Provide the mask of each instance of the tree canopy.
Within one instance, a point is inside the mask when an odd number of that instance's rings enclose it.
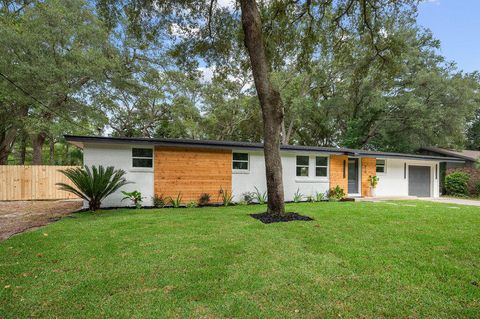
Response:
[[[50,0],[46,1],[4,1],[0,3],[0,73],[4,75],[0,82],[0,163],[21,163],[27,161],[60,163],[75,162],[79,157],[62,143],[62,134],[69,133],[127,136],[201,138],[263,142],[262,115],[244,43],[240,5],[234,1],[226,7],[215,1],[154,1],[118,1]],[[457,148],[469,147],[479,149],[479,73],[464,73],[439,53],[440,44],[429,31],[416,23],[416,1],[352,1],[257,1],[262,20],[265,48],[272,85],[280,93],[284,115],[281,131],[281,142],[291,144],[356,147],[376,150],[410,152],[427,145]]]

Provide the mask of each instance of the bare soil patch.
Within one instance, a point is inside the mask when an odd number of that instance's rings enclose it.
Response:
[[[0,241],[7,239],[13,235],[26,231],[26,230],[43,226],[55,221],[81,208],[82,204],[82,200],[63,200],[61,201],[4,201],[0,202]]]

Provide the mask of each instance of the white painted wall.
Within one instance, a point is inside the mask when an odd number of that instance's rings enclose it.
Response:
[[[132,168],[132,153],[131,149],[135,147],[146,148],[145,145],[86,144],[84,148],[84,163],[89,166],[94,165],[112,166],[127,171],[126,180],[133,182],[105,199],[101,207],[127,206],[132,204],[128,201],[120,201],[123,197],[121,190],[128,191],[139,190],[142,194],[144,207],[153,205],[152,198],[154,194],[154,168]],[[282,158],[285,198],[286,201],[292,201],[297,188],[303,196],[315,195],[316,192],[326,193],[329,188],[329,177],[315,177],[315,157],[325,154],[307,153],[282,152]],[[397,159],[386,159],[386,173],[377,173],[380,179],[377,188],[377,196],[408,196],[408,165],[417,165],[430,166],[432,180],[431,185],[433,197],[439,197],[439,181],[435,174],[435,165],[440,163],[435,161],[417,161]],[[243,192],[255,192],[255,186],[262,192],[266,191],[264,152],[239,150],[232,151],[249,154],[249,171],[232,171],[232,192],[234,196],[234,201],[241,201]],[[310,157],[309,177],[296,177],[296,155],[305,155]],[[407,178],[404,178],[404,163],[407,163]]]
[[[84,164],[89,166],[94,165],[113,166],[117,169],[122,169],[126,172],[126,176],[127,181],[134,182],[121,188],[116,192],[106,198],[102,203],[102,207],[132,206],[132,202],[128,200],[122,201],[123,196],[120,191],[132,191],[137,190],[142,193],[143,200],[142,204],[145,206],[153,206],[152,198],[154,194],[154,174],[153,168],[132,168],[132,148],[136,147],[141,148],[149,148],[148,146],[142,145],[123,145],[89,144],[84,146]]]
[[[315,192],[327,193],[329,187],[329,177],[315,177],[315,157],[324,155],[325,154],[304,153],[282,152],[282,159],[285,199],[287,201],[292,201],[294,194],[298,189],[303,196],[315,195]],[[263,193],[266,189],[265,166],[263,152],[248,151],[242,150],[235,150],[232,152],[249,153],[249,171],[237,171],[233,170],[232,179],[232,192],[234,196],[234,201],[241,201],[243,192],[255,192],[255,186]],[[296,155],[304,155],[309,156],[310,160],[309,164],[309,177],[296,177]]]
[[[386,173],[376,173],[379,178],[379,182],[376,190],[377,196],[408,196],[408,169],[409,165],[429,166],[431,170],[430,174],[431,176],[431,194],[435,197],[439,197],[439,174],[435,175],[436,163],[439,169],[439,162],[433,161],[405,160],[401,159],[386,159]],[[404,173],[404,166],[405,162],[407,164],[406,179]]]

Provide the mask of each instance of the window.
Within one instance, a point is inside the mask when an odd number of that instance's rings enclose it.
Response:
[[[233,157],[232,168],[235,170],[248,170],[249,168],[249,157],[247,153],[233,153]]]
[[[385,173],[386,171],[386,162],[385,160],[377,159],[376,162],[376,172],[379,173]]]
[[[153,150],[149,148],[132,148],[132,167],[137,168],[152,168],[153,166]]]
[[[309,176],[309,157],[307,156],[297,156],[296,159],[296,176],[300,177]]]
[[[328,158],[326,157],[316,157],[316,176],[319,177],[327,177],[328,171]]]

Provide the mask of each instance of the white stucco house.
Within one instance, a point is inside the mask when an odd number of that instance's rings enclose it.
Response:
[[[176,197],[180,193],[183,202],[197,201],[202,194],[209,193],[213,202],[218,201],[218,193],[220,189],[232,193],[235,201],[239,201],[246,192],[253,192],[256,188],[261,192],[266,191],[265,164],[262,144],[241,142],[226,141],[144,138],[126,138],[65,135],[67,141],[83,149],[84,164],[89,166],[94,165],[113,166],[126,172],[126,178],[133,183],[121,189],[127,191],[137,190],[141,192],[146,206],[152,205],[152,200],[155,195]],[[281,149],[285,198],[286,202],[293,200],[294,193],[298,191],[305,196],[313,195],[318,192],[325,193],[331,188],[339,185],[350,197],[367,197],[371,195],[368,177],[375,175],[380,177],[375,196],[402,196],[439,197],[439,167],[442,162],[460,163],[462,159],[450,157],[427,155],[379,152],[351,149],[308,146],[282,145]],[[103,207],[127,205],[119,191],[103,201]]]

